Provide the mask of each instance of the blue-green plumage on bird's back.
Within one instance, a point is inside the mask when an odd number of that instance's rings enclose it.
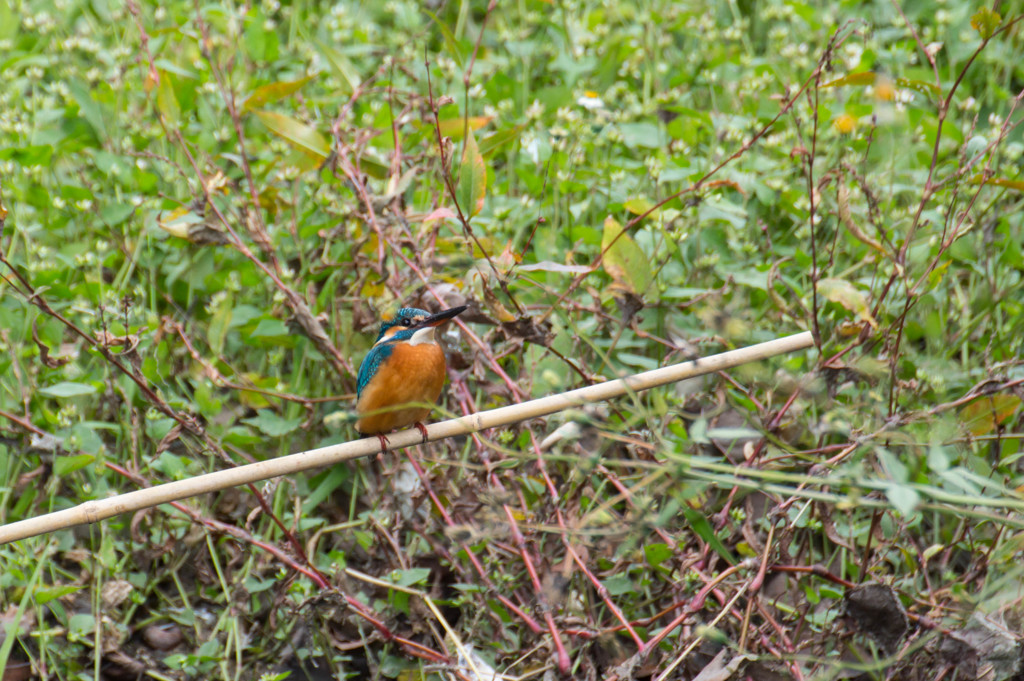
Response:
[[[393,345],[387,344],[386,345],[373,347],[364,359],[359,369],[357,381],[357,399],[362,393],[364,389],[377,370],[381,363],[392,354],[393,349]]]
[[[383,322],[374,346],[363,360],[358,373],[356,411],[360,415],[355,427],[361,434],[377,434],[382,440],[382,448],[386,443],[383,433],[414,424],[425,434],[425,429],[420,422],[429,414],[431,405],[438,401],[445,378],[445,364],[444,355],[434,336],[437,328],[465,310],[467,306],[459,306],[434,314],[415,308],[403,308],[390,319]]]

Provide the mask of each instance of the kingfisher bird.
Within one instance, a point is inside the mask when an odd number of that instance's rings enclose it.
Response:
[[[422,433],[425,442],[428,433],[422,423],[440,397],[446,377],[446,365],[444,353],[435,336],[436,329],[466,310],[468,306],[463,305],[432,314],[419,308],[401,308],[391,319],[383,321],[375,343],[360,366],[357,379],[356,430],[363,435],[376,435],[381,441],[382,451],[386,450],[388,442],[384,433],[413,424]]]

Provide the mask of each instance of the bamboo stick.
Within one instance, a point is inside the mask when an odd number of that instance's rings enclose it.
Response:
[[[10,542],[82,524],[93,523],[113,516],[232,487],[307,470],[379,453],[381,449],[379,439],[371,437],[214,472],[102,499],[88,501],[71,508],[0,526],[0,545]],[[811,347],[813,343],[811,332],[803,332],[752,346],[674,365],[530,401],[444,421],[427,426],[427,441],[433,441],[544,416],[587,403],[603,401],[770,357]],[[421,443],[423,438],[419,430],[411,429],[389,435],[389,450],[401,449]]]

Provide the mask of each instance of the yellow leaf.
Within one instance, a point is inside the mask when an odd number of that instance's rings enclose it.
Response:
[[[507,309],[498,299],[491,287],[484,287],[482,291],[484,295],[483,300],[491,316],[501,323],[513,323],[516,319],[516,315]]]
[[[856,238],[886,256],[885,248],[876,240],[870,237],[862,231],[853,219],[849,204],[849,191],[845,183],[841,182],[838,185],[838,211],[841,222],[845,225],[850,233]]]
[[[849,282],[845,280],[832,278],[826,278],[818,281],[818,292],[828,300],[837,303],[868,323],[872,328],[877,330],[878,326],[870,311],[870,307],[866,295]]]
[[[986,435],[1013,416],[1021,406],[1021,399],[1015,395],[1005,394],[997,394],[979,398],[969,403],[960,410],[959,414],[969,432],[976,436]]]
[[[383,296],[386,290],[385,286],[383,282],[374,282],[368,280],[363,286],[360,291],[360,296],[364,299],[375,299]]]
[[[157,225],[162,229],[172,235],[184,239],[189,239],[189,229],[191,225],[202,223],[203,218],[190,210],[188,206],[184,206],[167,213],[160,213],[157,217]]]
[[[453,141],[458,141],[462,139],[467,125],[471,131],[479,130],[488,124],[493,118],[485,115],[466,119],[460,118],[444,119],[437,122],[442,136],[450,137]]]
[[[293,118],[274,112],[259,110],[252,111],[267,128],[290,143],[298,149],[309,155],[315,156],[322,160],[326,159],[329,154],[329,146],[325,138],[316,130]]]
[[[929,95],[937,95],[941,93],[940,88],[934,84],[919,80],[903,78],[890,79],[885,76],[868,71],[851,74],[823,84],[821,88],[829,88],[850,85],[859,85],[863,86],[872,85],[876,86],[877,96],[881,99],[891,99],[893,95],[892,88],[893,83],[899,86]]]
[[[971,25],[978,33],[983,40],[987,40],[992,37],[1002,22],[1002,18],[1000,14],[986,7],[983,7],[971,17]]]
[[[951,260],[947,260],[935,267],[928,275],[928,281],[930,286],[938,286],[941,282],[951,263]]]
[[[868,71],[869,72],[861,72],[850,74],[821,85],[822,88],[829,88],[847,85],[870,85],[875,83],[876,77],[876,73]]]
[[[643,251],[612,217],[605,219],[602,241],[602,250],[604,254],[602,262],[603,268],[619,286],[638,296],[656,297],[656,291],[652,289],[653,276],[651,264]]]
[[[375,179],[382,180],[388,177],[390,170],[389,164],[381,160],[370,155],[370,151],[366,150],[358,159],[358,166],[360,170]]]
[[[261,86],[256,89],[246,100],[244,104],[244,109],[250,111],[265,104],[285,98],[298,91],[305,84],[314,78],[308,75],[307,77],[292,81],[281,81]]]
[[[301,174],[318,168],[323,161],[321,157],[293,147],[291,151],[281,160],[281,166],[287,168],[296,168]]]
[[[486,181],[487,173],[484,160],[478,148],[471,130],[466,138],[461,161],[456,192],[460,209],[470,217],[477,215],[483,209],[486,190]]]
[[[982,174],[976,174],[967,181],[973,185],[979,185],[984,184],[997,186],[1014,189],[1018,191],[1024,191],[1024,181],[1018,180],[1012,180],[1004,178],[991,178],[985,179]]]
[[[269,400],[263,393],[253,390],[247,390],[243,389],[239,391],[239,400],[245,406],[251,409],[256,409],[265,408],[271,405]],[[272,390],[275,386],[276,381],[268,377],[263,377],[257,374],[251,372],[242,374],[243,378],[249,383],[258,388],[262,388]]]
[[[643,215],[653,207],[654,203],[647,199],[639,198],[634,198],[626,201],[623,205],[626,210],[635,215]],[[661,209],[656,209],[648,215],[649,218],[660,219],[661,215]]]
[[[173,127],[177,127],[180,121],[180,107],[174,91],[170,76],[166,72],[160,71],[159,78],[156,101],[158,113],[164,120],[165,124]]]

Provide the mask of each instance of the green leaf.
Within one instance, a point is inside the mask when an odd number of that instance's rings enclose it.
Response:
[[[274,319],[261,319],[254,330],[248,334],[252,338],[274,338],[288,336],[290,332],[287,325],[280,320]]]
[[[732,565],[737,564],[737,560],[730,550],[726,547],[715,533],[704,512],[685,506],[682,509],[683,514],[692,530],[708,544],[721,557]]]
[[[256,89],[246,100],[243,108],[247,111],[251,111],[268,103],[283,99],[293,94],[298,91],[308,82],[314,78],[314,76],[307,76],[307,77],[291,81],[281,81],[261,86]]]
[[[991,38],[999,27],[1002,21],[1001,15],[989,8],[983,7],[971,17],[971,25],[978,33],[983,40],[987,40]]]
[[[245,29],[242,43],[245,47],[251,59],[256,62],[270,62],[276,60],[279,54],[279,39],[276,31],[265,29],[266,17],[257,5],[255,11],[250,10],[245,20]]]
[[[96,15],[103,24],[108,24],[114,21],[114,16],[111,12],[110,3],[106,0],[91,0],[89,4]]]
[[[481,140],[479,147],[481,155],[485,158],[489,158],[511,141],[518,138],[526,126],[521,124],[510,128],[498,131]]]
[[[17,34],[20,29],[20,21],[15,15],[15,9],[11,2],[0,3],[0,39],[7,39],[12,38]]]
[[[273,579],[260,579],[254,576],[250,575],[243,582],[244,589],[249,594],[259,593],[267,590],[278,584],[277,580]]]
[[[550,261],[542,261],[538,262],[517,266],[517,271],[541,271],[565,274],[580,274],[592,271],[591,265],[567,265]]]
[[[390,168],[389,164],[364,152],[358,159],[359,170],[376,179],[381,180],[388,178],[390,172]]]
[[[128,203],[112,203],[103,207],[100,212],[100,216],[104,223],[109,227],[113,227],[118,225],[125,221],[134,212],[135,207]]]
[[[210,320],[207,332],[207,340],[214,354],[219,355],[223,350],[225,340],[230,329],[233,315],[233,309],[232,302],[229,298],[225,297],[221,303],[213,311]]]
[[[302,422],[301,418],[286,419],[269,410],[259,410],[257,416],[252,418],[242,419],[243,423],[254,426],[261,432],[270,437],[279,437],[292,432],[297,429]]]
[[[188,475],[188,467],[186,457],[180,457],[169,452],[163,452],[152,465],[157,470],[173,480],[179,480]]]
[[[69,398],[95,394],[97,390],[92,384],[73,382],[62,382],[39,389],[38,393],[46,397],[61,398]]]
[[[395,569],[390,574],[390,581],[395,584],[401,586],[411,586],[415,584],[425,583],[429,577],[431,570],[428,568],[411,568],[407,569]]]
[[[484,160],[477,146],[471,129],[466,137],[462,158],[459,170],[459,177],[456,192],[460,207],[464,213],[471,217],[476,215],[483,209],[486,190],[487,169]]]
[[[618,126],[624,145],[631,149],[642,148],[658,149],[664,146],[667,141],[658,126],[652,123],[640,122],[638,123],[620,123]]]
[[[85,638],[94,632],[96,627],[96,621],[93,615],[86,613],[80,613],[71,616],[68,621],[67,629],[69,633],[73,633],[80,638]]]
[[[77,450],[83,453],[97,455],[101,453],[105,447],[102,439],[96,431],[96,426],[101,425],[94,422],[85,423],[81,422],[74,425],[71,429],[71,434],[77,441]]]
[[[299,150],[320,160],[324,160],[328,157],[330,149],[326,139],[316,130],[293,118],[279,113],[261,110],[252,111],[267,128],[290,143]]]
[[[193,403],[200,414],[207,418],[213,418],[223,414],[223,401],[217,397],[211,384],[202,380],[196,384],[193,393]]]
[[[653,543],[644,546],[644,552],[646,560],[651,567],[657,569],[661,564],[672,556],[672,550],[664,543]]]
[[[243,340],[251,345],[264,346],[294,347],[299,340],[300,336],[294,333],[285,322],[271,318],[262,318],[251,331],[242,330]]]
[[[346,56],[321,41],[317,40],[313,42],[326,59],[337,77],[342,81],[348,84],[349,90],[345,94],[352,92],[361,84],[362,79],[356,68]]]
[[[79,106],[79,111],[95,132],[98,138],[102,140],[106,137],[105,116],[99,104],[93,99],[89,89],[79,81],[73,80],[67,83],[69,92]]]
[[[172,73],[177,76],[193,80],[197,79],[198,75],[194,72],[183,68],[173,62],[163,59],[156,59],[154,63],[160,73]]]
[[[56,586],[37,589],[33,594],[33,599],[37,605],[43,605],[49,602],[70,594],[74,593],[84,587],[69,585]]]
[[[908,481],[909,477],[909,471],[906,465],[894,454],[885,447],[877,446],[874,449],[879,462],[884,470],[889,480],[896,483],[904,483]]]
[[[447,48],[450,55],[456,62],[460,69],[464,68],[464,60],[456,38],[449,28],[430,10],[424,9],[423,11],[433,20],[440,30]]]
[[[311,492],[306,495],[303,504],[303,514],[312,514],[318,505],[327,499],[334,491],[351,477],[351,473],[346,467],[340,466],[335,466],[328,469],[327,473]]]
[[[619,573],[606,578],[603,583],[608,592],[612,596],[619,596],[636,592],[636,588],[627,574]]]
[[[949,469],[950,465],[950,457],[947,453],[944,447],[934,441],[929,447],[927,458],[928,467],[930,471],[940,473]]]
[[[224,436],[224,443],[240,447],[249,447],[262,443],[261,437],[253,433],[249,428],[245,428],[241,426],[232,426]]]
[[[743,427],[717,427],[713,428],[709,428],[706,435],[710,438],[727,441],[734,441],[760,437],[761,433],[755,429]]]
[[[885,488],[885,492],[888,499],[899,512],[905,516],[911,515],[916,509],[920,501],[920,496],[917,491],[912,488],[902,484],[894,483],[888,483]]]
[[[24,167],[41,166],[49,164],[54,151],[52,145],[29,145],[17,147],[9,147],[5,149],[0,149],[0,159],[9,160],[13,160]]]
[[[96,457],[90,454],[80,454],[72,456],[59,456],[54,458],[54,471],[57,476],[66,476],[92,463]]]

